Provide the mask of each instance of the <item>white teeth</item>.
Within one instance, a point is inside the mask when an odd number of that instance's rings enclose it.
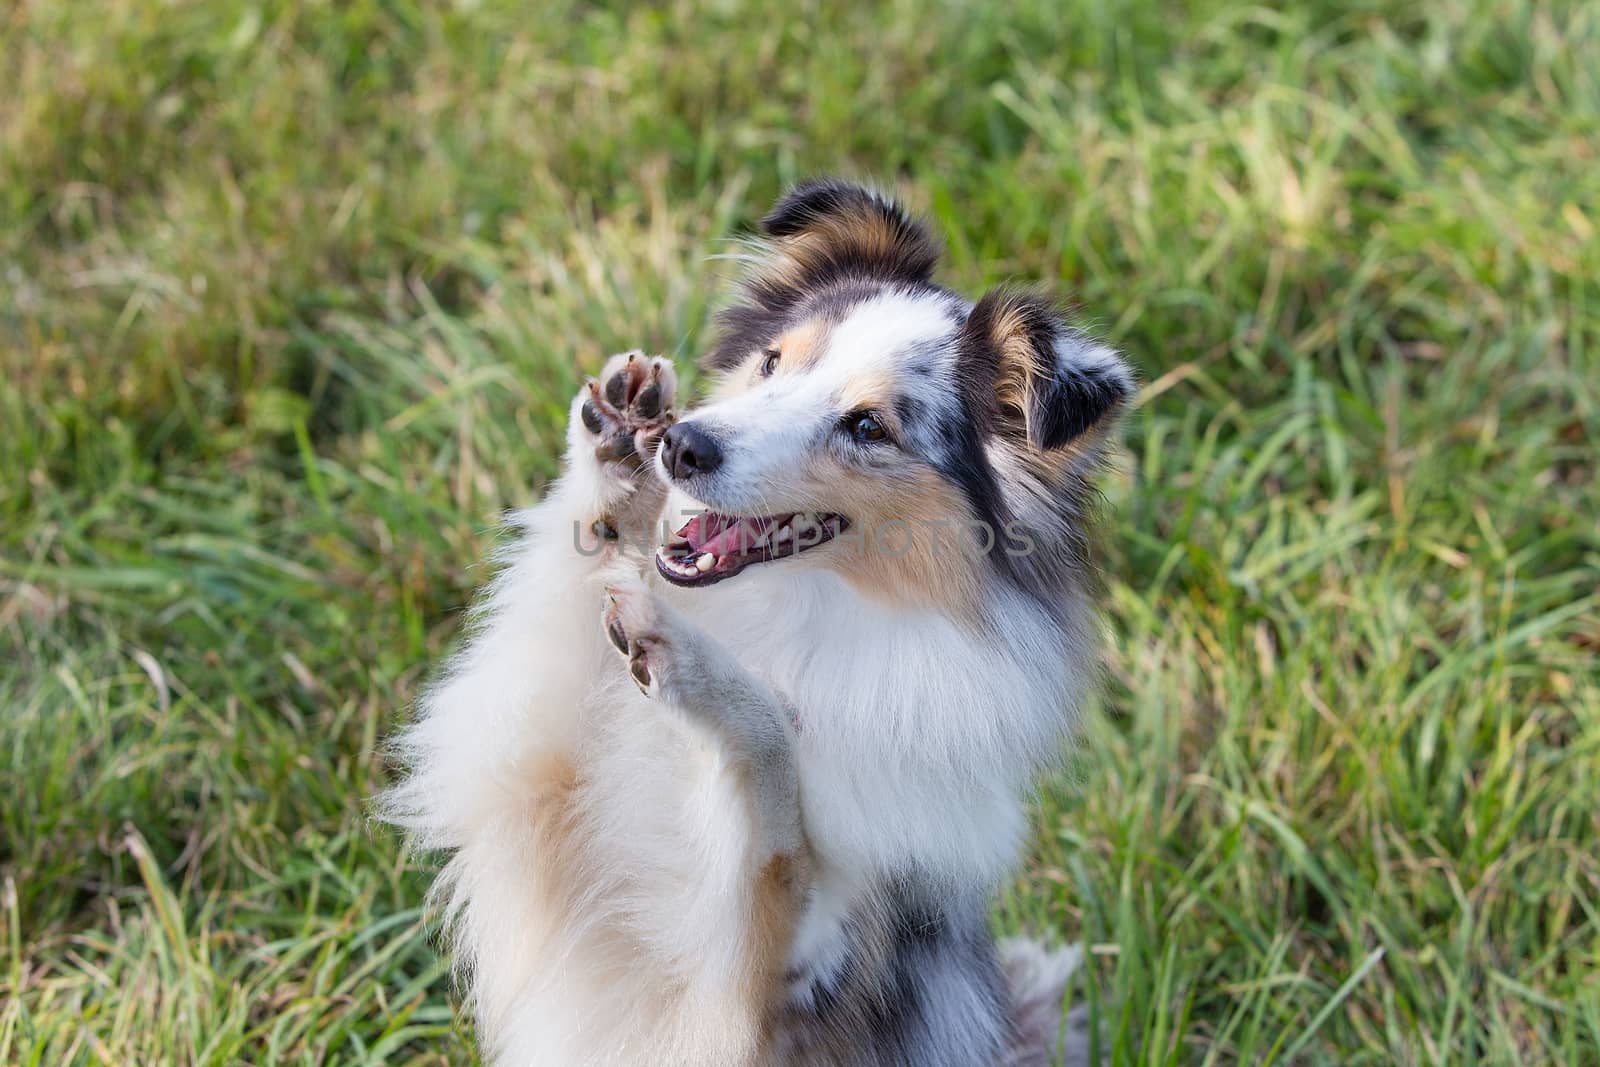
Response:
[[[779,527],[772,538],[774,544],[782,544],[789,540],[793,535],[793,531],[787,523]]]
[[[664,553],[658,553],[658,558],[674,573],[684,577],[690,578],[698,576],[701,572],[694,562],[685,562],[672,555]]]
[[[715,555],[711,553],[707,553],[700,556],[695,564],[695,568],[702,574],[709,572],[715,565],[717,560]]]

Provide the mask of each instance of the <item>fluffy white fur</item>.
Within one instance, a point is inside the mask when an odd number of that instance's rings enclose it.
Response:
[[[523,534],[479,609],[473,638],[423,704],[401,747],[412,774],[388,797],[389,814],[415,833],[418,846],[453,852],[438,886],[481,1029],[497,1064],[735,1064],[756,1055],[759,1022],[727,1007],[739,1002],[740,915],[752,865],[743,805],[714,739],[637,691],[601,632],[600,610],[608,577],[599,557],[579,554],[574,535],[606,507],[607,488],[584,440],[569,448],[569,469],[542,504],[515,517]],[[793,966],[827,968],[841,950],[843,903],[878,872],[911,860],[960,886],[991,886],[1014,864],[1028,826],[1022,799],[1031,776],[1059,742],[1085,665],[1042,643],[1057,633],[1019,598],[1003,615],[1013,623],[1002,641],[977,645],[970,632],[944,617],[911,614],[864,600],[836,575],[793,562],[758,568],[709,590],[658,590],[803,709],[797,736],[805,825],[818,862],[818,891],[795,940]],[[594,787],[585,910],[579,914],[545,911],[547,866],[522,822],[552,758],[575,758]]]

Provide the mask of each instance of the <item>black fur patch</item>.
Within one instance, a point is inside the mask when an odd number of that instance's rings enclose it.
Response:
[[[935,429],[940,439],[942,456],[935,465],[941,474],[959,489],[972,508],[975,518],[989,526],[998,535],[1009,518],[999,481],[984,449],[982,424],[969,405],[964,403],[965,411],[939,422]],[[999,557],[996,561],[1004,565],[1004,557]]]
[[[1109,412],[1129,400],[1129,389],[1124,379],[1103,369],[1057,368],[1057,374],[1047,388],[1039,393],[1034,413],[1036,437],[1043,448],[1054,448],[1065,445],[1092,427]]]
[[[793,292],[765,294],[747,287],[745,302],[736,304],[718,313],[715,344],[702,359],[702,366],[711,370],[728,370],[738,365],[753,353],[764,349],[782,330],[798,294]]]
[[[810,1008],[786,1007],[780,1016],[780,1062],[893,1067],[990,1065],[998,1061],[1008,1035],[1007,996],[981,900],[943,900],[933,904],[929,887],[891,878],[879,887],[877,902],[860,905],[850,919],[851,938],[858,944],[830,980],[813,986]]]
[[[902,425],[911,425],[917,421],[923,406],[917,398],[906,395],[901,395],[895,399],[894,404],[896,415]]]

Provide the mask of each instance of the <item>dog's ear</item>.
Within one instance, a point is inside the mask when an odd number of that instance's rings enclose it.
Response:
[[[1133,377],[1127,365],[1111,348],[1089,341],[1071,329],[1054,302],[1039,294],[999,287],[984,296],[973,309],[963,329],[965,387],[981,411],[987,409],[999,431],[1020,433],[1036,450],[1060,449],[1117,413],[1133,395]]]
[[[893,199],[861,185],[833,177],[803,181],[777,202],[761,223],[761,231],[773,240],[796,284],[817,285],[847,274],[895,280],[926,282],[931,276],[940,254],[940,246],[921,222],[912,218]]]
[[[738,300],[718,314],[719,336],[701,363],[709,369],[723,371],[738,366],[808,294],[840,281],[926,283],[931,277],[941,249],[925,225],[910,216],[890,198],[864,186],[834,177],[804,181],[779,200],[761,222],[762,246],[744,259],[749,264],[738,290]]]

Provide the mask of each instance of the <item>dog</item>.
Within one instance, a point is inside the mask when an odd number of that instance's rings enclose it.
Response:
[[[451,853],[435,887],[487,1059],[496,1065],[1021,1065],[1088,1062],[1082,1015],[1060,1009],[1079,955],[1022,941],[996,946],[987,927],[989,896],[1017,864],[1028,830],[1026,798],[1035,777],[1061,755],[1097,669],[1092,530],[1098,472],[1135,379],[1119,355],[1074,329],[1046,296],[1002,286],[972,302],[932,280],[941,249],[927,227],[883,193],[827,178],[796,186],[769,213],[703,365],[716,378],[706,402],[680,417],[673,363],[636,352],[613,357],[571,402],[564,472],[541,504],[513,518],[521,534],[477,610],[470,637],[395,745],[405,771],[380,806],[419,846]]]

